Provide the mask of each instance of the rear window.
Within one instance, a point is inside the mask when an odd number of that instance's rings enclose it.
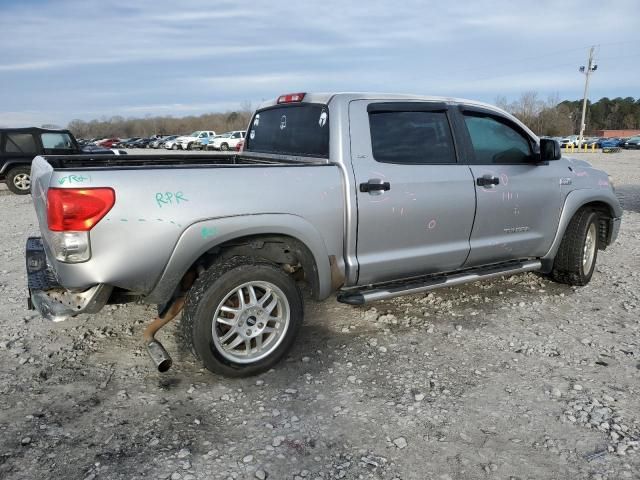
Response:
[[[278,106],[262,110],[257,112],[249,128],[249,133],[246,139],[245,150],[254,152],[328,158],[329,154],[329,133],[328,110],[327,105],[315,104],[297,104],[295,105]]]
[[[30,134],[11,133],[6,136],[5,153],[28,154],[33,154],[37,153],[37,149],[34,137]]]

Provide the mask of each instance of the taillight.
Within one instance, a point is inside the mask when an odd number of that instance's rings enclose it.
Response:
[[[115,203],[115,191],[110,188],[84,188],[80,189],[72,188],[63,189],[57,188],[49,188],[47,195],[47,210],[48,226],[51,231],[89,231],[108,213]]]
[[[293,93],[291,94],[287,94],[279,96],[277,102],[279,104],[285,103],[302,102],[305,96],[305,93]]]

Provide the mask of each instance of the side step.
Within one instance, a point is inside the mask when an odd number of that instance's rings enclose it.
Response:
[[[345,291],[339,294],[337,300],[342,303],[354,305],[360,305],[371,302],[407,295],[419,293],[439,288],[447,287],[506,275],[541,270],[541,261],[522,261],[477,268],[455,273],[428,276],[421,279],[411,279],[404,283],[394,283],[383,286],[374,286],[368,289],[349,291]]]

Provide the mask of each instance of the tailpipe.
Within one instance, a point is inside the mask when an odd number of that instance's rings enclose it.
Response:
[[[164,326],[179,314],[184,305],[185,297],[177,297],[163,315],[155,318],[146,328],[143,335],[145,345],[148,353],[159,372],[166,372],[172,367],[172,360],[170,355],[159,341],[155,339],[155,334]]]
[[[146,344],[147,351],[152,360],[156,366],[159,372],[163,373],[167,371],[171,368],[172,364],[172,358],[160,342],[156,340],[154,340]]]

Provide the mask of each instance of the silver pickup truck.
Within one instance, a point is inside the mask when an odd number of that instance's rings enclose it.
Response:
[[[252,375],[269,368],[291,348],[303,320],[303,287],[318,301],[337,293],[337,301],[355,305],[503,275],[536,271],[569,285],[586,285],[593,274],[598,250],[603,250],[617,238],[622,212],[609,176],[583,161],[562,158],[557,141],[537,138],[526,126],[504,111],[482,103],[460,99],[361,93],[319,94],[286,94],[259,107],[248,126],[244,151],[238,154],[106,157],[76,156],[44,156],[35,158],[32,169],[32,194],[42,236],[28,239],[26,251],[30,302],[43,316],[57,321],[83,313],[96,313],[106,304],[139,301],[158,305],[159,314],[144,332],[146,346],[159,371],[171,366],[171,357],[154,337],[156,331],[182,311],[180,331],[187,344],[209,370],[228,376]]]

